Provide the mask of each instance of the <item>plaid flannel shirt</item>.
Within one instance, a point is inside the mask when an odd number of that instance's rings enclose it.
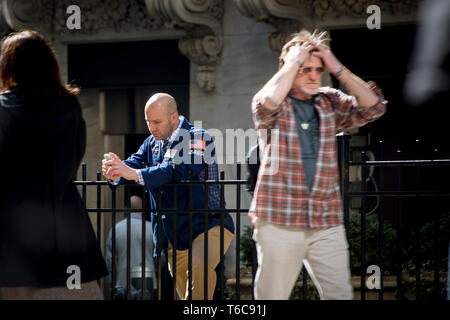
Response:
[[[286,226],[302,228],[327,228],[337,226],[343,223],[343,214],[342,203],[339,186],[339,178],[336,148],[336,133],[346,129],[360,127],[381,117],[386,112],[386,104],[381,89],[373,82],[369,82],[369,86],[379,98],[378,103],[370,107],[361,107],[357,105],[355,97],[347,95],[339,90],[327,87],[321,87],[315,98],[315,107],[318,112],[320,121],[319,146],[316,171],[312,191],[308,190],[306,179],[302,166],[302,160],[295,116],[291,99],[288,96],[276,110],[271,111],[263,107],[262,97],[254,96],[252,103],[252,112],[260,143],[264,136],[261,129],[267,129],[267,141],[261,152],[261,163],[253,200],[248,214],[253,224],[256,217],[265,221]],[[278,141],[271,141],[271,129],[279,129]],[[274,161],[278,161],[278,168],[277,172],[271,172],[271,165]],[[271,154],[275,143],[278,143],[278,153]]]

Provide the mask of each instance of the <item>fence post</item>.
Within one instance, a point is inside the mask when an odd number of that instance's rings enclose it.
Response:
[[[112,245],[111,260],[112,258],[111,265],[111,292],[112,300],[115,300],[115,294],[116,272],[116,265],[115,261],[116,253],[116,230],[115,226],[116,218],[116,187],[112,187],[112,213],[111,217],[112,221],[111,225],[112,225],[111,229],[112,235]]]
[[[344,227],[345,225],[346,236],[348,239],[349,219],[349,203],[350,199],[347,194],[349,187],[349,172],[350,150],[350,143],[351,135],[345,132],[340,136],[338,138],[338,161],[340,176],[340,188],[341,194],[343,201]]]
[[[188,224],[189,230],[189,238],[188,240],[189,244],[188,253],[188,300],[192,300],[192,244],[193,238],[192,227],[193,223],[192,218],[193,213],[192,212],[192,184],[189,184],[188,187],[189,192],[188,195],[188,199],[189,220]],[[192,181],[192,174],[189,170],[188,181]],[[176,278],[174,278],[175,283],[176,282]],[[173,249],[176,250],[176,248]]]
[[[205,212],[204,215],[204,276],[203,274],[204,278],[203,280],[204,284],[204,300],[208,300],[208,270],[209,272],[208,263],[208,233],[209,229],[208,222],[208,212]],[[205,209],[208,209],[208,205],[209,187],[207,183],[206,182],[208,179],[208,163],[207,165],[206,163],[204,171],[205,169],[204,197]]]
[[[225,288],[224,264],[224,233],[223,230],[220,234],[220,274],[224,276],[221,277],[221,288]],[[225,202],[224,185],[220,183],[220,190],[221,188],[220,197],[220,205],[221,209],[225,209]],[[220,225],[224,227],[224,213],[225,212],[221,211],[220,216]],[[224,171],[220,171],[220,179],[222,182],[225,178],[225,174]],[[224,298],[223,294],[223,290],[221,290],[221,300],[225,299]]]
[[[96,180],[97,190],[97,224],[96,228],[97,234],[97,242],[99,247],[101,247],[101,186],[100,182],[102,178],[101,172],[97,172]],[[100,287],[101,279],[98,279],[97,281]]]
[[[397,230],[398,234],[397,240],[398,244],[397,249],[397,287],[398,299],[402,301],[404,294],[403,295],[402,279],[402,272],[403,272],[402,268],[403,260],[402,247],[403,235],[402,224],[403,204],[401,196],[397,196],[398,210],[397,215],[398,222],[398,226]],[[401,171],[402,167],[399,165],[397,172],[397,179],[398,177],[397,186],[397,191],[401,191],[402,187],[401,186],[402,182],[401,175]],[[397,149],[397,154],[400,161],[402,157],[402,151]]]
[[[86,184],[83,184],[82,187],[82,198],[84,205],[85,208],[87,208],[87,198],[86,194],[87,194]],[[82,163],[82,181],[86,181],[87,179],[87,167],[86,163]]]
[[[383,258],[384,234],[384,196],[385,195],[381,194],[379,200],[379,213],[378,217],[379,223],[379,258],[378,262],[380,270],[380,283],[379,300],[383,302],[384,288],[383,281],[384,277]],[[384,166],[380,166],[380,176],[379,180],[380,186],[379,190],[384,190]],[[379,147],[380,153],[379,151],[380,160],[383,161],[384,159],[384,145],[382,139],[379,142]]]
[[[365,192],[367,191],[366,184],[367,175],[366,172],[366,153],[364,150],[361,154],[362,161],[361,172],[362,172],[361,177],[361,193],[362,191],[361,198],[361,301],[365,301],[365,293],[366,285],[365,281],[366,271],[365,261],[366,247],[366,205],[366,196]]]
[[[240,212],[241,192],[240,183],[237,183],[236,188],[236,229],[235,234],[236,232],[236,299],[240,301],[240,228],[241,230]],[[241,165],[239,162],[237,165],[237,180],[241,180]]]
[[[131,248],[131,241],[130,237],[131,229],[131,214],[129,211],[125,211],[126,223],[127,230],[126,233],[126,271],[127,275],[126,282],[126,291],[127,299],[128,301],[131,297],[131,280],[130,276],[131,272],[131,258],[130,254]],[[125,208],[128,209],[130,208],[129,197],[129,187],[125,185]]]
[[[173,300],[176,300],[177,295],[176,282],[177,269],[176,265],[177,257],[176,253],[177,243],[176,231],[177,223],[177,212],[172,212],[173,231],[173,235],[172,266],[173,284],[172,288],[172,292]],[[174,185],[173,204],[173,208],[177,210],[178,187]],[[173,176],[173,180],[176,181],[177,179],[177,167],[174,163]],[[160,198],[160,204],[162,200],[162,191],[158,189],[158,193]],[[167,214],[168,219],[169,214]],[[191,215],[191,213],[188,214]]]
[[[145,277],[146,271],[146,257],[147,259],[146,250],[146,243],[147,239],[146,234],[146,215],[147,213],[145,209],[146,207],[145,195],[145,191],[142,186],[142,190],[143,190],[141,199],[143,204],[141,214],[141,270],[141,284],[142,296],[142,300],[144,300],[146,288],[146,281]],[[150,288],[148,288],[151,293],[150,295],[153,299],[153,286]],[[156,281],[154,273],[152,274],[152,278]]]

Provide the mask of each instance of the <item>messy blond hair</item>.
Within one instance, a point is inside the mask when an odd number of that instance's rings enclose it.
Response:
[[[302,29],[300,32],[292,34],[290,37],[291,38],[283,47],[281,53],[279,57],[279,70],[284,64],[284,58],[288,51],[291,47],[297,44],[301,45],[304,43],[312,40],[317,42],[324,46],[324,47],[329,48],[329,46],[324,43],[330,40],[327,35],[326,31],[319,32],[317,29],[312,33],[305,29]],[[314,48],[312,51],[316,51]]]

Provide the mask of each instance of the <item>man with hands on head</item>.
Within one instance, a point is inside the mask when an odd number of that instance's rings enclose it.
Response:
[[[182,212],[189,209],[189,201],[192,209],[205,209],[206,205],[210,210],[221,209],[219,185],[209,185],[206,191],[202,184],[192,186],[192,199],[189,199],[189,186],[164,186],[167,182],[185,180],[201,181],[218,179],[218,168],[216,159],[214,142],[206,131],[191,124],[182,116],[178,114],[176,102],[172,96],[164,93],[157,93],[148,100],[145,107],[145,119],[151,135],[146,139],[137,152],[123,162],[115,153],[109,152],[110,160],[104,159],[102,163],[103,174],[113,184],[118,184],[127,180],[135,181],[144,186],[150,195],[151,208],[156,209],[157,188],[161,187],[161,205],[159,209],[178,209],[176,220],[176,234],[173,233],[174,227],[172,214],[162,213],[152,213],[152,220],[154,239],[154,247],[157,248],[158,221],[157,216],[161,216],[161,247],[168,249],[168,259],[169,269],[173,276],[173,247],[176,242],[176,288],[180,299],[187,299],[189,291],[188,278],[189,214]],[[197,300],[204,299],[204,232],[205,217],[204,213],[192,213],[192,299]],[[216,267],[220,261],[220,228],[221,214],[213,211],[208,216],[208,251],[207,274],[208,278],[207,299],[212,299],[216,282]],[[224,254],[228,248],[233,237],[234,225],[231,216],[224,212]],[[207,192],[207,205],[205,201],[205,192]],[[176,198],[174,191],[177,187]]]
[[[253,238],[256,242],[258,258],[258,268],[255,280],[255,299],[288,299],[304,262],[318,290],[321,299],[352,299],[353,293],[350,278],[348,246],[343,225],[343,213],[339,187],[338,170],[336,158],[336,133],[343,130],[362,126],[381,117],[387,108],[381,91],[374,82],[366,83],[352,73],[339,62],[325,43],[326,33],[302,31],[293,35],[292,39],[285,44],[279,58],[279,69],[254,97],[252,103],[252,112],[260,143],[261,164],[249,216],[254,226]],[[321,78],[325,69],[334,75],[350,94],[328,87],[321,87]],[[273,161],[278,161],[278,171],[273,174],[271,166]],[[272,129],[278,130],[278,139],[270,134]],[[272,155],[275,144],[278,144],[279,154]],[[268,130],[266,143],[263,144],[264,130]]]

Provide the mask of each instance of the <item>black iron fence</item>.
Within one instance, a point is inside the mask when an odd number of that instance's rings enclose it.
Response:
[[[368,259],[378,267],[380,271],[378,295],[378,300],[383,300],[385,292],[384,283],[386,273],[390,279],[392,290],[396,299],[445,299],[447,273],[450,226],[450,189],[446,181],[450,173],[450,159],[438,159],[420,160],[412,159],[384,160],[385,147],[383,141],[378,141],[372,148],[376,149],[379,161],[368,160],[367,151],[362,149],[358,160],[351,159],[349,152],[350,136],[345,136],[340,139],[340,157],[343,168],[341,172],[341,185],[343,196],[345,225],[350,244],[355,242],[355,233],[348,235],[352,225],[351,203],[354,198],[360,198],[359,220],[356,224],[361,227],[359,231],[360,247],[359,259],[360,265],[360,292],[362,300],[366,299],[367,287],[366,282]],[[360,182],[359,190],[354,190],[350,187],[349,170],[353,167],[359,168]],[[376,239],[378,243],[371,243],[376,248],[369,248],[367,238],[371,236],[368,232],[369,228],[373,232],[377,232]],[[368,210],[370,198],[376,210]],[[398,158],[402,158],[401,150],[397,150]],[[369,220],[377,222],[369,226]],[[369,257],[368,251],[372,251],[372,257]],[[432,151],[428,155],[433,156]]]
[[[87,208],[88,213],[97,213],[97,240],[101,240],[102,215],[106,214],[111,216],[111,227],[116,225],[118,213],[124,213],[127,222],[126,243],[127,248],[126,265],[126,287],[119,291],[115,287],[116,279],[116,227],[111,228],[112,239],[110,280],[111,286],[110,291],[112,299],[121,298],[130,299],[138,297],[142,299],[149,296],[156,298],[167,297],[167,277],[160,276],[167,273],[166,264],[169,258],[160,245],[162,237],[161,228],[155,229],[157,239],[156,258],[157,274],[152,276],[154,281],[159,281],[157,292],[151,292],[148,287],[145,262],[147,244],[145,240],[146,228],[146,221],[150,220],[151,213],[157,213],[158,225],[161,226],[161,219],[173,219],[173,232],[175,236],[172,240],[172,245],[175,249],[177,245],[176,228],[177,214],[186,212],[189,216],[189,249],[188,263],[189,285],[192,281],[192,214],[204,214],[204,267],[204,299],[208,297],[208,279],[207,275],[208,247],[208,213],[221,213],[220,224],[220,261],[217,272],[218,285],[216,295],[217,299],[225,300],[224,293],[225,284],[224,269],[224,216],[225,212],[236,214],[235,224],[236,256],[237,283],[239,283],[240,258],[240,239],[241,213],[247,213],[249,209],[241,209],[241,185],[246,184],[246,180],[241,180],[241,164],[237,165],[237,180],[225,180],[224,172],[220,172],[220,180],[208,180],[207,171],[205,181],[195,181],[189,180],[168,183],[164,186],[174,186],[174,203],[173,208],[161,208],[163,190],[159,187],[156,191],[157,209],[151,209],[149,205],[149,195],[143,187],[139,186],[140,196],[144,201],[143,210],[130,209],[130,188],[137,188],[137,183],[124,183],[117,187],[103,180],[100,172],[97,172],[97,181],[90,181],[86,180],[87,165],[82,164],[82,181],[75,182],[81,189],[82,199],[86,205],[88,187],[95,187],[97,195],[97,208]],[[134,297],[131,278],[131,258],[130,254],[131,236],[130,231],[131,219],[130,212],[142,211],[141,247],[142,251],[140,268],[141,274],[138,293]],[[220,189],[220,196],[221,208],[212,210],[208,208],[208,195],[205,191],[205,209],[192,209],[192,187],[196,185],[202,185],[206,191],[210,185],[218,185]],[[189,190],[189,199],[188,208],[182,211],[175,209],[178,189],[182,186],[187,186]],[[225,186],[234,186],[236,190],[236,208],[225,208]],[[105,187],[111,195],[111,207],[105,207],[101,205],[102,194]],[[117,194],[118,188],[124,188],[124,206],[117,206]],[[176,299],[176,282],[171,280],[171,293],[172,299]],[[176,256],[174,253],[172,263],[173,269],[171,273],[173,278],[176,279]],[[188,285],[189,300],[192,296],[192,287]],[[239,286],[237,286],[236,293],[239,300]]]
[[[353,285],[360,293],[360,300],[368,299],[367,294],[377,293],[377,299],[383,300],[387,290],[391,295],[389,299],[413,299],[442,298],[445,294],[445,283],[447,275],[447,257],[443,258],[442,252],[448,253],[448,238],[450,209],[450,188],[440,188],[438,184],[421,184],[422,180],[441,180],[450,164],[450,160],[383,160],[383,145],[380,141],[379,161],[367,160],[366,151],[362,150],[359,159],[355,160],[355,152],[350,149],[350,135],[338,136],[338,159],[340,175],[340,184],[344,207],[344,222],[350,247],[350,254],[353,278],[358,277],[359,281]],[[96,208],[86,208],[89,213],[97,213],[97,240],[102,239],[102,217],[110,219],[112,228],[110,288],[111,299],[177,299],[176,285],[167,269],[168,258],[172,259],[172,277],[176,278],[176,255],[169,257],[159,244],[156,249],[156,274],[149,274],[146,262],[146,237],[141,237],[141,261],[138,271],[131,264],[131,212],[137,210],[130,208],[130,189],[138,190],[138,194],[144,201],[141,235],[146,235],[146,221],[150,220],[151,213],[157,213],[158,225],[161,226],[161,219],[173,219],[174,231],[176,235],[177,209],[175,203],[172,209],[161,209],[162,191],[160,187],[156,192],[157,209],[150,209],[147,192],[143,188],[132,182],[112,188],[99,172],[95,181],[87,181],[87,167],[82,164],[82,181],[75,182],[81,189],[82,198],[86,204],[87,192],[96,192]],[[204,299],[208,296],[207,276],[208,246],[208,213],[217,212],[221,213],[220,234],[220,262],[217,270],[217,282],[214,299],[241,299],[241,286],[242,252],[250,252],[251,257],[244,258],[251,263],[251,297],[253,298],[253,284],[257,267],[254,247],[244,249],[243,244],[252,244],[252,240],[241,243],[241,214],[248,214],[248,208],[241,208],[241,192],[247,181],[242,178],[242,167],[237,163],[235,179],[225,179],[225,174],[221,171],[219,180],[192,181],[191,179],[169,183],[174,189],[174,202],[177,197],[178,187],[188,187],[190,200],[187,209],[182,211],[189,215],[189,234],[188,283],[189,299],[192,298],[192,238],[192,214],[203,214],[205,223],[204,236]],[[224,212],[235,213],[235,279],[233,287],[228,286],[224,274]],[[126,285],[122,288],[114,288],[117,279],[116,262],[116,225],[118,213],[123,213],[127,224],[126,243],[118,243],[126,246]],[[208,197],[205,192],[205,209],[192,209],[192,187],[201,184],[206,191],[212,184],[220,187],[221,209],[208,210]],[[291,298],[314,299],[317,295],[304,267],[299,278],[298,294]],[[225,206],[225,187],[234,187],[235,207]],[[117,192],[123,187],[123,205],[117,205]],[[102,205],[102,198],[106,193],[110,195],[110,205]],[[402,172],[406,167],[414,170],[415,182],[411,183],[411,172]],[[356,168],[357,178],[351,179],[350,168]],[[162,237],[161,228],[154,231],[158,240]],[[157,290],[152,289],[152,281],[157,281]],[[389,278],[389,289],[386,285],[385,278]],[[175,248],[177,239],[172,241]],[[368,205],[373,207],[369,213]],[[393,175],[397,180],[392,182]],[[405,174],[408,179],[403,181]]]

